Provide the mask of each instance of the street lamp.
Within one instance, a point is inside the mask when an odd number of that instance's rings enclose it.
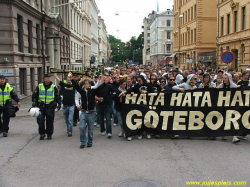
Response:
[[[81,1],[76,1],[68,3],[57,5],[51,7],[54,8],[62,6],[76,3],[85,1],[87,0],[79,0]]]

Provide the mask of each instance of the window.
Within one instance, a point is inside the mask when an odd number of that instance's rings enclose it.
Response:
[[[221,17],[221,36],[225,35],[224,34],[224,17]]]
[[[188,9],[188,21],[190,21],[190,9]]]
[[[41,51],[40,38],[40,25],[38,24],[36,24],[36,39],[37,49],[36,53],[39,54],[41,54],[40,49]]]
[[[167,20],[167,26],[171,26],[171,20]]]
[[[239,12],[235,11],[234,14],[234,32],[237,32],[238,16],[237,13]]]
[[[187,10],[185,13],[184,19],[185,17],[185,23],[187,23],[188,22],[187,17],[188,19]]]
[[[193,30],[191,30],[191,45],[193,42]]]
[[[193,20],[193,7],[191,7],[191,20]]]
[[[194,29],[194,42],[196,42],[196,29]]]
[[[230,22],[231,22],[230,18],[230,14],[228,14],[227,17],[227,34],[230,34]]]
[[[171,44],[167,44],[167,53],[171,53]]]
[[[71,28],[73,28],[73,20],[72,22],[73,18],[73,11],[71,9]]]
[[[246,23],[245,25],[246,21],[246,8],[244,7],[242,7],[242,30],[245,30],[245,27]]]
[[[150,43],[150,40],[146,41],[149,43]]]
[[[147,33],[147,37],[150,37],[150,33]]]
[[[27,28],[28,32],[28,52],[31,53],[32,53],[33,49],[32,42],[32,21],[28,20]]]
[[[198,6],[194,5],[194,18],[198,17],[197,16],[197,9],[196,11],[197,7]]]
[[[182,45],[185,45],[185,34],[183,33],[182,40],[182,42],[183,40]]]
[[[171,32],[169,31],[167,31],[167,39],[171,39]]]
[[[19,15],[17,15],[17,20],[18,34],[18,50],[19,52],[23,52],[23,17]]]
[[[185,34],[185,45],[187,45],[187,31]]]

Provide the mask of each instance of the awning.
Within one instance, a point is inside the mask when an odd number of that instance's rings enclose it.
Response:
[[[176,54],[177,53],[172,53],[174,54],[171,54],[170,58],[173,58]]]

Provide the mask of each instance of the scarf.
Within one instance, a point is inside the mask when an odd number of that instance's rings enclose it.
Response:
[[[117,89],[121,92],[126,91],[126,89],[123,89],[120,87]]]
[[[191,81],[193,80],[189,81],[189,83],[192,87],[193,86],[196,84]]]
[[[202,84],[202,88],[210,88],[211,86],[211,82],[207,82],[209,83],[204,83]]]

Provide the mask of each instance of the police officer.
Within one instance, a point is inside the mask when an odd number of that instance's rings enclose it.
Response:
[[[37,121],[39,128],[40,140],[44,140],[44,139],[47,133],[47,139],[50,140],[52,139],[53,129],[54,131],[54,124],[53,126],[54,120],[54,108],[55,110],[56,106],[59,111],[61,107],[61,98],[59,94],[58,90],[55,85],[52,84],[50,75],[49,74],[45,74],[44,78],[44,82],[38,85],[33,93],[32,98],[33,103],[32,106],[35,107],[39,107],[41,112],[41,114],[37,117]],[[46,129],[45,126],[45,117],[46,119]]]
[[[17,106],[20,107],[21,103],[20,105],[19,99],[17,95],[9,83],[6,83],[6,80],[4,75],[0,75],[0,133],[4,132],[3,133],[3,137],[7,137],[8,136],[9,124],[10,118],[8,112],[8,108],[11,104],[10,100],[11,98],[17,102]]]

